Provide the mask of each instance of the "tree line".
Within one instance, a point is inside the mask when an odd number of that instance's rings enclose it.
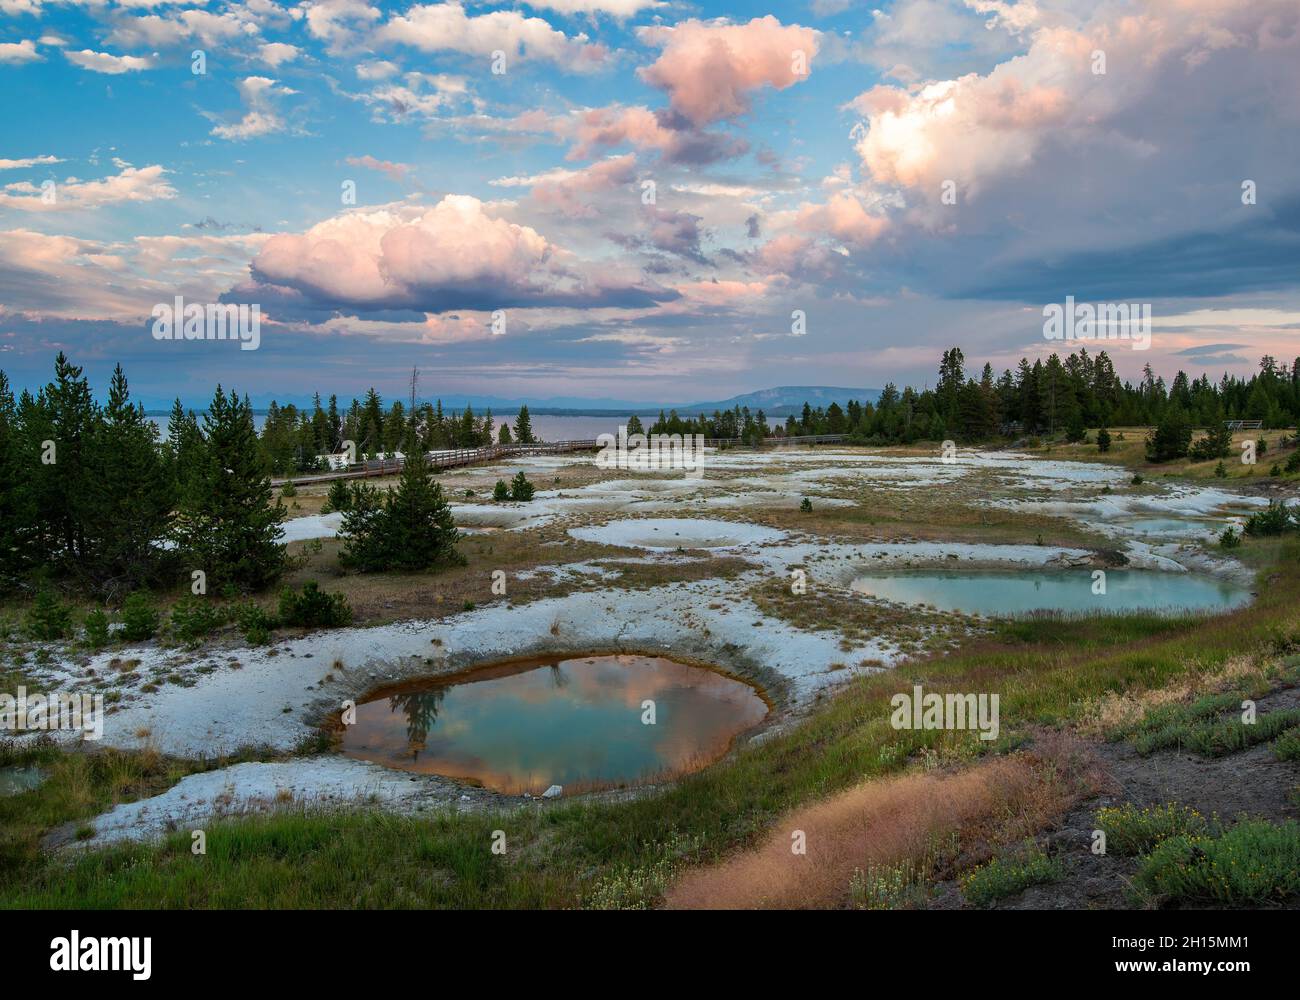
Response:
[[[205,585],[256,591],[279,577],[285,565],[285,549],[277,541],[284,508],[274,498],[248,400],[217,386],[209,408],[199,419],[190,411],[172,419],[165,440],[140,403],[131,401],[127,379],[120,365],[113,370],[105,403],[96,402],[84,373],[61,352],[55,362],[54,379],[34,394],[25,389],[16,399],[5,374],[0,372],[0,560],[0,586],[11,588],[24,581],[67,580],[90,592],[110,596],[174,580],[184,571],[201,570]]]
[[[52,380],[34,393],[25,389],[16,398],[6,374],[0,370],[0,591],[38,591],[58,583],[114,602],[135,590],[186,582],[195,592],[230,596],[262,590],[280,579],[289,564],[280,526],[287,512],[272,488],[273,463],[265,432],[259,437],[249,399],[218,385],[206,410],[200,415],[175,404],[164,435],[131,395],[122,366],[115,367],[104,403],[97,402],[82,369],[59,352]],[[412,421],[394,447],[408,456],[394,491],[358,488],[346,521],[340,565],[362,571],[421,569],[460,561],[450,511],[421,448],[423,425]],[[516,427],[531,439],[527,413],[522,411]]]
[[[340,408],[337,396],[331,395],[323,406],[318,392],[310,408],[270,402],[260,438],[271,472],[280,475],[324,469],[327,463],[320,456],[340,453],[346,441],[354,442],[357,458],[372,458],[404,451],[413,440],[421,451],[480,447],[491,444],[536,443],[527,407],[522,405],[512,427],[503,423],[498,433],[490,407],[480,417],[469,404],[459,415],[445,412],[441,401],[412,404],[398,399],[387,405],[372,386],[361,400],[354,398],[346,408]],[[178,399],[173,405],[173,419],[184,410]]]
[[[1030,364],[1027,359],[996,377],[991,365],[985,363],[978,380],[967,374],[964,353],[956,346],[942,353],[936,386],[919,390],[888,383],[875,403],[854,401],[815,408],[805,403],[800,417],[790,416],[779,434],[847,434],[854,443],[877,445],[949,440],[976,442],[1023,435],[1063,435],[1068,440],[1083,440],[1087,428],[1176,424],[1179,441],[1194,428],[1214,428],[1231,419],[1261,420],[1265,428],[1290,428],[1300,420],[1300,357],[1289,367],[1268,355],[1261,359],[1258,372],[1245,379],[1225,374],[1215,383],[1205,375],[1192,379],[1180,370],[1169,384],[1147,365],[1137,384],[1119,379],[1105,350],[1093,356],[1084,348],[1062,360],[1057,354]]]

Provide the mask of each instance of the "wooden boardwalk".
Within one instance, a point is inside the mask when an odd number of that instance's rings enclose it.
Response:
[[[450,449],[425,453],[433,472],[476,464],[533,455],[554,454],[598,450],[597,439],[562,441],[528,445],[494,445],[471,449]],[[278,488],[290,483],[296,486],[362,478],[392,476],[400,473],[404,462],[402,458],[366,460],[336,471],[272,479],[272,485]],[[843,442],[848,435],[815,435],[764,439],[762,447],[780,447]],[[743,443],[741,438],[723,439],[705,438],[706,447],[739,447]]]

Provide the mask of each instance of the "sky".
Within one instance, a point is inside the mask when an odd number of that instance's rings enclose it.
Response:
[[[1148,362],[1160,373],[1249,374],[1264,353],[1289,361],[1300,354],[1300,8],[1295,0],[938,0],[685,3],[669,0],[402,3],[145,0],[0,0],[0,366],[19,389],[44,383],[62,349],[101,387],[118,361],[145,402],[206,399],[217,381],[258,398],[404,391],[411,366],[421,368],[421,394],[682,401],[717,398],[778,385],[932,385],[941,351],[960,345],[974,374],[1080,346],[1044,338],[1044,306],[1075,302],[1151,304],[1151,347],[1105,343],[1121,377],[1136,379]],[[256,303],[262,320],[257,350],[222,341],[154,339],[153,308],[179,296],[187,303]]]

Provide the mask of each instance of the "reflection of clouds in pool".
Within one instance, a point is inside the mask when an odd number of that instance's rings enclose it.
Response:
[[[424,702],[408,695],[389,696],[357,707],[357,722],[343,733],[343,753],[413,771],[473,779],[505,792],[539,791],[553,783],[621,783],[652,775],[673,774],[696,768],[724,752],[735,735],[760,722],[768,707],[751,687],[721,674],[658,657],[620,655],[488,669],[484,681],[471,676],[439,689],[444,694],[417,756],[410,755],[410,716],[392,710],[396,704],[415,711]],[[645,700],[656,702],[656,724],[646,726],[641,720]]]

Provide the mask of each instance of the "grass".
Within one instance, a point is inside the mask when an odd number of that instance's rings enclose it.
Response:
[[[1188,746],[1204,756],[1223,756],[1243,750],[1260,743],[1270,742],[1287,730],[1300,724],[1300,709],[1266,713],[1258,716],[1254,722],[1248,723],[1238,719],[1228,719],[1199,726],[1192,730]]]
[[[974,868],[960,880],[963,895],[970,904],[979,907],[986,907],[1005,898],[1015,895],[1032,886],[1057,881],[1063,876],[1064,868],[1060,861],[1050,857],[1031,840],[1020,850],[1012,854],[997,857],[985,864]]]
[[[1300,894],[1300,825],[1293,821],[1276,824],[1258,820],[1243,820],[1220,834],[1174,836],[1159,843],[1143,861],[1133,882],[1136,889],[1150,899],[1164,903],[1254,906],[1283,902]]]
[[[1095,817],[1097,825],[1106,835],[1106,853],[1126,856],[1134,856],[1146,853],[1163,841],[1174,836],[1197,835],[1208,829],[1205,819],[1193,809],[1172,803],[1143,809],[1131,804],[1099,810]]]
[[[209,760],[183,761],[165,757],[153,750],[131,752],[105,748],[69,753],[48,740],[26,745],[0,744],[0,766],[37,766],[46,773],[46,779],[38,788],[13,796],[0,797],[0,880],[32,866],[41,867],[49,858],[41,852],[41,837],[56,827],[95,816],[115,804],[158,794],[189,774],[265,757],[251,750],[228,757]]]
[[[1300,725],[1289,729],[1276,739],[1273,744],[1273,750],[1277,759],[1284,761],[1300,761]]]
[[[961,836],[995,841],[1021,837],[1063,813],[1079,791],[1063,760],[1019,753],[1012,757],[992,758],[953,773],[935,774],[917,771],[862,784],[781,817],[758,848],[737,854],[718,865],[689,872],[678,880],[666,900],[674,908],[823,908],[844,906],[862,862],[877,869],[914,864],[918,875],[934,852],[934,845]]]
[[[1146,460],[1145,443],[1149,427],[1110,428],[1112,443],[1109,453],[1099,453],[1095,442],[1096,428],[1090,429],[1088,443],[1068,444],[1056,441],[1037,449],[1025,448],[1030,454],[1047,455],[1054,459],[1077,461],[1094,461],[1123,465],[1140,473],[1146,478],[1169,477],[1220,481],[1215,475],[1218,458],[1199,462],[1184,458],[1162,463],[1151,463]],[[1292,437],[1296,431],[1275,429],[1266,431],[1238,431],[1233,434],[1228,458],[1224,460],[1228,482],[1235,480],[1266,480],[1295,482],[1297,477],[1294,473],[1272,478],[1268,472],[1275,462],[1283,466],[1296,447],[1279,448],[1277,443],[1283,434]],[[1262,439],[1268,442],[1267,452],[1258,458],[1255,465],[1243,465],[1240,460],[1243,442]],[[1199,430],[1193,439],[1203,436]]]

